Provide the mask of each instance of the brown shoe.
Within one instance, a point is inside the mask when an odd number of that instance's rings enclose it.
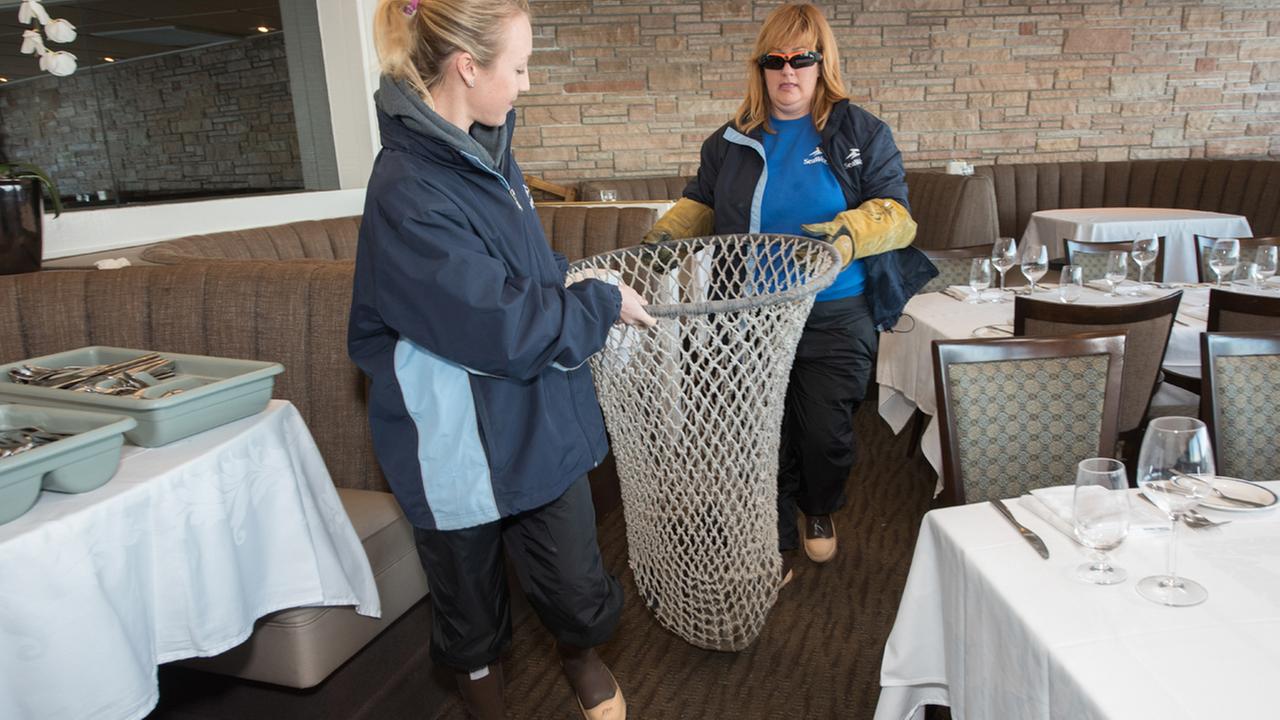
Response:
[[[829,561],[835,556],[837,549],[837,540],[833,522],[830,515],[805,516],[803,543],[806,555],[815,563],[825,563]]]
[[[612,697],[590,708],[584,708],[580,697],[578,699],[579,707],[585,720],[626,720],[626,702],[623,694],[615,679],[613,679],[615,692]],[[609,671],[610,678],[613,678],[611,671]]]
[[[781,553],[782,561],[778,589],[780,590],[792,581],[795,575],[793,567],[794,561],[794,551],[786,551]]]
[[[592,648],[578,648],[557,642],[557,648],[563,669],[574,693],[583,716],[587,720],[626,720],[626,704],[624,696],[612,673]],[[584,702],[584,694],[593,705],[587,707]]]

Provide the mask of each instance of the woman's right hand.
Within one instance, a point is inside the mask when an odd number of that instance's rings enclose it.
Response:
[[[618,287],[622,297],[621,311],[618,322],[628,325],[648,328],[656,325],[656,320],[648,314],[644,307],[647,303],[646,299],[628,285],[619,282]]]

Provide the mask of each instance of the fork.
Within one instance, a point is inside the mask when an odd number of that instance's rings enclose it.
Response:
[[[1230,523],[1230,520],[1222,521],[1216,521],[1206,516],[1193,508],[1183,512],[1183,521],[1189,527],[1195,529],[1199,529],[1211,527],[1216,527]],[[1143,493],[1139,492],[1137,496],[1165,514],[1169,514],[1157,505]]]

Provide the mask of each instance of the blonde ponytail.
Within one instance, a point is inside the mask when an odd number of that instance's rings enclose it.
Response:
[[[435,107],[429,90],[443,77],[444,65],[449,56],[458,51],[470,53],[481,67],[487,67],[500,51],[500,36],[505,20],[518,13],[530,14],[527,0],[380,0],[374,19],[374,39],[382,73],[392,78],[407,81],[423,98],[429,107]]]

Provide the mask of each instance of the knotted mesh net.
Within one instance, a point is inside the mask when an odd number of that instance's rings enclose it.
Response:
[[[831,283],[839,269],[839,255],[832,246],[816,240],[792,236],[738,235],[691,239],[619,250],[575,262],[570,282],[587,275],[627,283],[647,299],[658,327],[647,329],[617,326],[610,332],[605,348],[591,359],[595,381],[618,466],[631,564],[639,591],[659,622],[690,643],[710,650],[741,650],[755,640],[776,598],[781,569],[777,533],[776,483],[779,438],[787,383],[797,343],[817,292]]]

